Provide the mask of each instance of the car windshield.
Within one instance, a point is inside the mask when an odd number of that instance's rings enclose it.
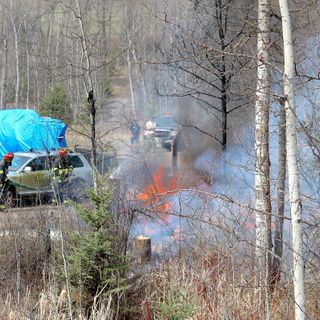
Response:
[[[15,155],[13,159],[12,164],[9,168],[10,171],[16,171],[20,169],[27,161],[31,159],[30,157],[26,156]]]
[[[159,117],[155,119],[156,127],[172,128],[176,128],[177,127],[177,123],[174,117],[169,117],[170,116],[166,117]]]

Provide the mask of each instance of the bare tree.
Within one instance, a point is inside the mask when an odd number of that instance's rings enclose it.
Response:
[[[91,134],[90,138],[91,142],[92,169],[93,178],[94,184],[94,188],[97,189],[97,173],[96,169],[97,161],[96,133],[96,106],[95,104],[96,100],[94,94],[94,89],[92,75],[92,70],[91,59],[88,46],[88,38],[87,36],[83,18],[83,13],[80,4],[79,0],[75,0],[76,9],[72,9],[74,14],[79,23],[81,35],[80,40],[81,38],[82,49],[85,61],[85,66],[83,76],[85,86],[86,94],[87,92],[88,109],[90,116],[90,126]]]
[[[164,64],[168,66],[172,81],[164,80],[164,84],[160,85],[158,91],[161,95],[165,95],[177,97],[191,97],[195,103],[207,111],[212,123],[211,128],[217,128],[214,132],[215,139],[221,146],[224,152],[227,145],[227,134],[231,124],[230,118],[233,113],[237,116],[236,110],[248,104],[248,93],[244,94],[249,87],[252,59],[249,53],[251,35],[253,31],[250,25],[250,13],[252,9],[249,3],[219,0],[213,2],[198,2],[191,6],[186,4],[185,11],[189,10],[185,14],[187,18],[178,20],[179,14],[175,17],[166,13],[164,20],[168,30],[172,30],[173,39],[169,44],[164,40],[160,47]],[[246,49],[249,54],[245,55]],[[241,14],[241,24],[239,18]],[[244,77],[248,81],[243,81]]]

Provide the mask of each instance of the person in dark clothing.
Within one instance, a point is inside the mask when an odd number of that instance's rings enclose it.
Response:
[[[53,201],[59,204],[63,203],[64,199],[64,194],[67,180],[73,170],[73,166],[71,164],[70,159],[68,155],[67,149],[63,148],[61,149],[60,149],[59,153],[53,162],[52,168],[53,174],[53,188],[55,193]]]
[[[131,137],[131,144],[137,143],[139,140],[140,131],[140,127],[137,121],[135,120],[131,123],[130,127]]]
[[[8,179],[7,177],[9,165],[10,166],[12,165],[12,161],[14,157],[14,154],[10,152],[3,156],[3,160],[0,161],[0,188],[1,192],[0,197],[0,209],[4,209],[6,207],[4,202],[5,194],[7,187],[7,183]]]

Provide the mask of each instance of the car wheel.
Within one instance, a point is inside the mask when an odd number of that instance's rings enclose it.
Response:
[[[82,180],[77,179],[69,183],[66,188],[67,189],[66,194],[67,194],[67,198],[75,202],[80,203],[84,202],[87,198],[85,190],[86,190],[86,183]]]
[[[35,207],[37,205],[44,205],[48,204],[51,199],[48,194],[42,193],[40,193],[36,195],[33,200],[34,202]]]
[[[16,192],[14,187],[12,186],[10,186],[6,191],[4,197],[4,203],[7,208],[12,208],[16,206],[17,201],[16,196]]]

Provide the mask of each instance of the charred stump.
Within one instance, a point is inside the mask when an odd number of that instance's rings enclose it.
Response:
[[[151,239],[150,237],[146,237],[142,235],[139,235],[135,240],[134,247],[135,245],[135,251],[137,259],[137,263],[140,264],[147,263],[151,261],[152,252],[151,245]]]

